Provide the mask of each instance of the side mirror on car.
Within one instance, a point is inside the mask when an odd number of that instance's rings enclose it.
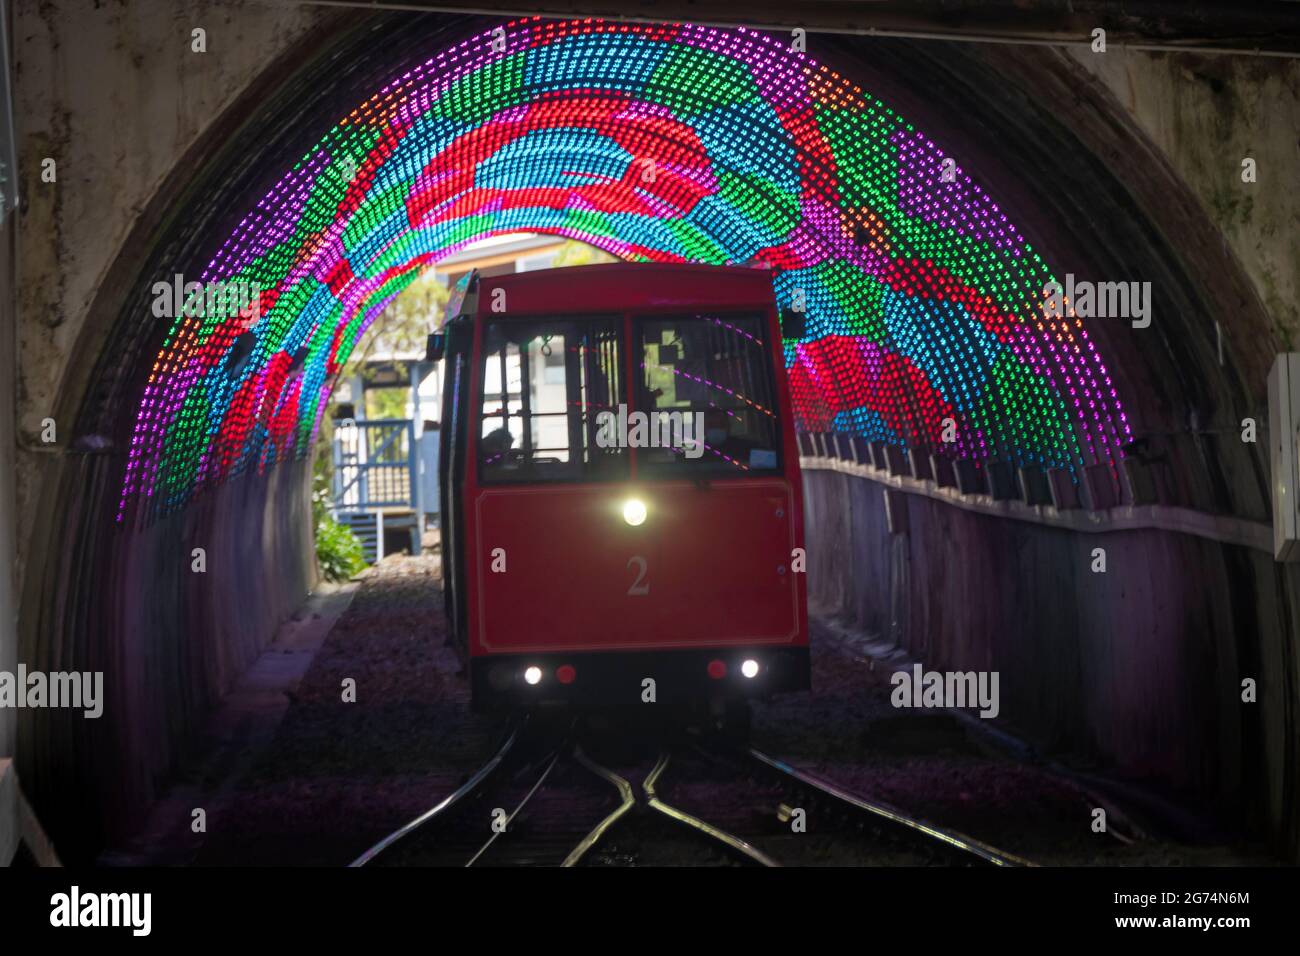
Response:
[[[793,309],[783,309],[780,314],[780,322],[782,339],[802,339],[806,333],[805,314],[801,311],[797,311]]]

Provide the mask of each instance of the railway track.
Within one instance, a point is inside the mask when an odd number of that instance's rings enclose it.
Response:
[[[821,799],[829,799],[877,822],[882,822],[896,828],[903,834],[934,843],[956,856],[958,862],[1004,867],[1034,866],[1030,861],[961,833],[943,828],[913,817],[894,807],[859,796],[813,774],[796,768],[755,748],[747,748],[745,755],[762,767]]]
[[[856,794],[753,748],[714,749],[677,739],[662,746],[647,773],[645,743],[594,739],[571,725],[561,738],[521,721],[513,724],[492,756],[449,795],[372,846],[350,865],[556,865],[560,866],[734,864],[763,866],[833,864],[1022,866],[1031,864],[1015,855]],[[818,822],[805,836],[788,824],[796,803]],[[818,856],[818,847],[835,846],[835,854]],[[845,842],[845,833],[860,839]]]
[[[574,753],[575,760],[582,766],[614,787],[619,797],[618,806],[600,821],[575,847],[564,860],[563,866],[570,867],[578,865],[582,859],[605,835],[620,819],[635,807],[635,798],[630,782],[588,758],[576,747]]]
[[[468,797],[479,790],[483,785],[498,769],[507,756],[512,752],[523,728],[524,721],[513,725],[498,750],[455,791],[426,811],[383,838],[350,863],[349,867],[362,867],[372,862],[381,854],[431,822],[444,818]]]
[[[669,752],[663,752],[643,784],[648,806],[671,820],[693,829],[735,853],[758,865],[772,867],[781,865],[747,841],[661,800],[655,789],[655,784],[668,766],[671,758]]]

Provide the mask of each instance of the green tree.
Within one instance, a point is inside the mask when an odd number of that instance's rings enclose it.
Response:
[[[340,380],[346,380],[354,376],[373,355],[423,354],[428,334],[442,318],[449,296],[449,290],[438,282],[435,271],[431,266],[427,268],[401,292],[376,319],[363,338],[362,347],[355,349],[344,369]]]
[[[617,261],[614,256],[594,246],[579,241],[568,239],[562,246],[552,261],[552,267],[567,267],[612,262]]]
[[[402,419],[407,417],[407,408],[411,393],[409,386],[388,388],[366,389],[366,418],[371,419]]]

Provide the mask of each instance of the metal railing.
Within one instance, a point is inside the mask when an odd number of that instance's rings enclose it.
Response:
[[[420,460],[413,421],[402,419],[367,420],[359,421],[348,419],[339,423],[335,432],[333,450],[333,503],[336,512],[354,512],[385,508],[420,510]]]

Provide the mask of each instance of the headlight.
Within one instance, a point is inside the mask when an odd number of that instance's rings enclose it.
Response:
[[[632,526],[639,526],[645,521],[647,514],[647,509],[645,503],[638,499],[633,498],[626,501],[623,506],[623,516],[625,521]]]
[[[536,685],[542,680],[542,670],[536,666],[530,666],[524,670],[524,680],[530,685]]]
[[[746,659],[741,666],[741,671],[744,677],[751,679],[758,675],[760,667],[757,661],[752,659]]]

